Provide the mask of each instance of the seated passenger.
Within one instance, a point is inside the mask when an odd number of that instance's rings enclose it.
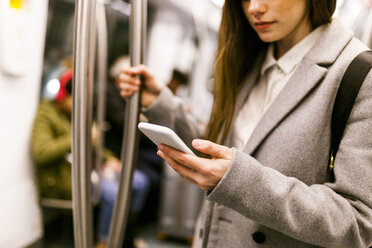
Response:
[[[72,69],[64,73],[60,79],[60,89],[53,101],[43,99],[39,105],[33,126],[31,141],[31,151],[37,167],[36,173],[41,197],[53,198],[70,200],[72,198],[71,183],[71,119],[72,100],[71,91],[71,87]]]
[[[72,69],[68,69],[60,78],[60,87],[59,91],[53,100],[41,100],[35,119],[32,132],[31,145],[32,154],[36,165],[37,178],[41,197],[61,199],[68,200],[72,200],[71,163],[71,137],[72,85]],[[100,203],[101,211],[98,222],[99,238],[100,243],[105,244],[108,234],[113,207],[118,189],[118,183],[121,167],[121,163],[107,148],[104,152],[104,158],[105,162],[102,168],[102,177],[100,181]],[[146,175],[136,170],[133,177],[132,208],[136,213],[141,210],[149,188],[149,180]]]

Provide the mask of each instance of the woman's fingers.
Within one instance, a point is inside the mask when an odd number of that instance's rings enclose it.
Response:
[[[130,85],[128,84],[123,83],[119,85],[120,91],[120,95],[125,98],[128,97],[132,96],[135,93],[139,91],[139,86]]]
[[[204,167],[201,163],[201,160],[208,160],[203,158],[202,158],[182,152],[180,151],[165,145],[161,144],[158,148],[168,156],[175,160],[179,163],[193,170],[198,171],[202,173],[205,173],[208,169],[204,164]]]
[[[128,97],[132,95],[136,92],[139,91],[140,85],[140,80],[131,76],[123,72],[121,72],[117,78],[116,82],[118,87],[119,87],[121,96],[124,97]]]
[[[210,190],[214,188],[225,174],[232,160],[226,157],[232,156],[232,150],[227,147],[223,148],[211,142],[210,144],[208,143],[207,145],[212,145],[207,149],[216,155],[218,150],[220,155],[225,154],[222,152],[227,152],[228,155],[223,155],[227,158],[215,157],[214,159],[210,159],[202,158],[182,152],[168,146],[162,144],[157,148],[159,148],[158,155],[162,157],[168,164],[170,164],[175,171],[204,190]]]
[[[160,149],[158,152],[158,155],[164,159],[174,170],[183,176],[189,178],[193,178],[197,172],[194,170],[179,163],[171,157],[162,151]]]
[[[142,64],[134,67],[127,67],[122,69],[122,72],[133,77],[136,76],[142,76],[148,79],[152,79],[154,76],[152,73],[145,65]]]
[[[121,89],[120,94],[123,98],[131,97],[135,92],[131,90],[122,90]]]
[[[120,90],[127,91],[138,91],[139,89],[139,85],[135,85],[124,83],[123,83],[119,84],[119,86]]]
[[[155,76],[152,73],[145,65],[142,64],[135,67],[132,67],[131,73],[133,73],[135,75],[141,75],[145,77],[146,78],[151,79]]]
[[[142,76],[144,79],[145,84],[145,88],[150,92],[158,96],[163,86],[156,82],[156,80],[153,74],[146,66],[141,64],[135,67],[126,68],[122,71],[126,74],[132,77],[138,76]]]
[[[165,153],[163,151],[159,150],[157,154],[166,161],[168,165],[169,165],[179,174],[186,180],[200,187],[201,189],[206,190],[212,190],[215,185],[216,184],[210,182],[204,175],[200,173],[196,170],[186,166],[176,161],[176,160],[169,156]]]
[[[148,68],[144,65],[139,65],[135,67],[128,67],[122,68],[119,74],[116,79],[116,83],[120,90],[120,95],[124,98],[130,97],[135,93],[139,91],[141,83],[141,79],[143,82],[143,89],[141,99],[141,104],[143,107],[147,107],[151,105],[157,98],[161,91],[162,86],[156,82],[155,78]]]
[[[233,154],[232,149],[228,148],[228,147],[217,144],[207,140],[198,139],[194,139],[192,143],[193,147],[199,151],[206,154],[210,155],[216,158],[220,158],[232,160],[232,155]]]
[[[132,85],[139,86],[141,82],[140,81],[140,80],[123,72],[121,72],[118,76],[116,81],[118,85],[123,84],[128,84]]]

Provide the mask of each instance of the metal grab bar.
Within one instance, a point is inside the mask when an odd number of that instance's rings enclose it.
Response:
[[[93,92],[94,64],[95,54],[95,30],[96,0],[76,0],[75,17],[74,49],[73,54],[74,62],[73,93],[72,128],[72,152],[73,156],[72,167],[72,185],[74,232],[75,247],[80,248],[89,248],[93,247],[93,229],[92,212],[91,189],[90,177],[92,160],[91,143],[91,139]]]
[[[139,106],[140,96],[138,92],[126,102],[125,122],[124,127],[124,135],[122,145],[122,151],[121,155],[122,169],[120,178],[118,195],[116,201],[111,223],[108,242],[108,247],[113,248],[122,247],[122,245],[124,238],[129,211],[133,169],[136,162],[139,139],[137,128],[139,117]],[[144,54],[147,18],[147,0],[131,0],[131,6],[130,29],[130,57],[131,65],[134,66],[143,63],[144,59]]]
[[[97,37],[97,80],[98,93],[97,100],[97,121],[98,135],[97,144],[95,148],[96,152],[96,162],[95,160],[96,171],[101,175],[102,156],[105,142],[104,137],[104,126],[106,106],[107,73],[108,59],[107,60],[108,36],[107,25],[105,7],[104,3],[98,0],[96,11]]]
[[[71,200],[65,200],[50,198],[41,198],[40,200],[40,204],[42,207],[49,208],[54,208],[71,210],[73,209],[72,202]]]

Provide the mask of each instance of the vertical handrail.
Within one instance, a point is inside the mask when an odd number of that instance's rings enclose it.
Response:
[[[91,151],[91,138],[93,89],[95,46],[95,28],[96,0],[76,0],[75,17],[74,49],[73,54],[74,61],[73,93],[72,127],[72,153],[73,157],[72,166],[72,187],[73,207],[74,233],[75,247],[80,248],[89,248],[93,247],[93,230],[91,192],[91,184],[90,179],[92,154]]]
[[[141,53],[140,60],[137,65],[145,62],[145,56],[147,44],[147,24],[148,6],[148,0],[142,0],[142,13],[141,20],[142,18],[141,33]],[[132,62],[138,62],[136,61],[131,61],[132,64],[135,64]]]
[[[108,247],[113,248],[121,247],[124,239],[129,212],[132,178],[135,163],[136,162],[139,138],[137,127],[139,116],[139,105],[140,97],[139,93],[135,93],[126,103],[124,131],[121,156],[122,168],[120,179],[118,195],[116,201],[110,228]],[[143,63],[144,55],[144,46],[146,25],[147,7],[147,0],[131,0],[131,6],[130,29],[130,57],[131,65],[135,66]]]
[[[96,148],[96,162],[95,160],[96,170],[100,173],[101,172],[102,156],[105,142],[103,132],[104,134],[104,126],[106,106],[106,99],[107,77],[107,56],[108,38],[106,15],[104,2],[98,1],[96,10],[97,36],[97,75],[97,85],[98,89],[97,100],[97,120],[98,136]]]

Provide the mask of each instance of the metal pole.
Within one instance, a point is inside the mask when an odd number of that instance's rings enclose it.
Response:
[[[106,105],[107,72],[107,36],[108,36],[107,29],[107,25],[105,7],[104,3],[98,0],[97,5],[97,13],[96,17],[97,27],[97,56],[98,54],[97,62],[98,66],[97,71],[98,95],[97,100],[97,118],[98,138],[96,148],[96,169],[101,176],[102,152],[105,144],[103,132],[104,132],[104,125]]]
[[[137,127],[139,116],[139,107],[140,95],[137,93],[126,102],[126,108],[123,140],[121,157],[122,167],[118,193],[111,223],[108,244],[108,248],[114,248],[121,247],[124,239],[130,204],[131,186],[133,169],[136,162],[139,137]],[[147,16],[147,0],[131,0],[131,7],[130,30],[130,55],[131,65],[134,66],[143,63],[144,45],[146,24],[144,16]]]
[[[76,0],[75,18],[74,51],[73,103],[72,118],[72,153],[73,157],[72,168],[72,186],[74,229],[75,248],[89,248],[93,247],[93,241],[91,189],[91,185],[90,178],[92,157],[91,148],[92,105],[93,84],[95,52],[95,14],[96,0]]]

